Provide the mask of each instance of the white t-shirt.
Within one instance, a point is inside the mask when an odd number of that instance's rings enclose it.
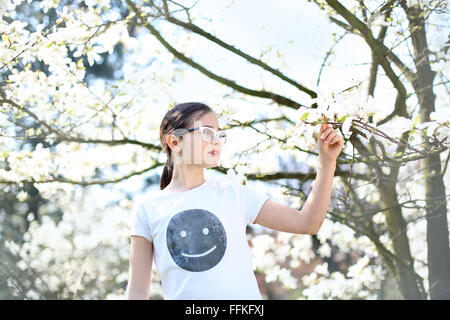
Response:
[[[263,204],[268,197],[229,178],[219,180],[208,180],[193,189],[182,192],[173,192],[163,189],[141,199],[134,206],[130,235],[136,235],[144,237],[153,243],[155,266],[160,275],[164,299],[262,299],[253,269],[251,255],[246,235],[246,225],[254,222]]]

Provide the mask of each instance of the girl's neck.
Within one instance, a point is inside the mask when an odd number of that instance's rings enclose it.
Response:
[[[170,191],[180,192],[189,190],[203,184],[206,180],[203,173],[203,168],[188,168],[185,166],[183,167],[174,167],[174,169],[171,181],[165,188]]]

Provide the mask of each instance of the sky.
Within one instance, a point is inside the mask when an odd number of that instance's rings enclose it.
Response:
[[[319,9],[317,5],[304,1],[235,1],[230,5],[230,1],[199,1],[193,8],[192,16],[198,17],[193,22],[219,38],[254,57],[258,57],[269,46],[275,46],[274,52],[262,61],[269,61],[270,66],[281,70],[284,74],[308,87],[315,86],[321,65],[325,54],[332,44],[332,33],[340,30],[329,23],[325,13]],[[269,87],[273,81],[278,92],[300,99],[307,97],[295,88],[258,67],[206,40],[202,40],[200,36],[191,35],[189,53],[194,55],[200,63],[220,75],[234,79],[239,83],[256,89],[261,86],[261,77]],[[349,36],[340,45],[341,60],[335,61],[333,74],[324,69],[322,82],[341,86],[350,83],[352,79],[366,76],[367,66],[352,66],[348,65],[365,62],[359,57],[370,57],[368,49],[357,36]],[[189,80],[199,71],[193,70],[184,78],[188,81],[178,83],[180,88],[177,93],[184,97],[186,92],[197,94],[197,90],[190,85],[198,82]],[[160,26],[165,29],[181,29],[176,26],[165,23]],[[276,49],[283,55],[286,66],[283,66]],[[185,31],[180,31],[180,34],[189,35]],[[179,19],[185,19],[180,14]],[[217,63],[219,56],[222,60]]]

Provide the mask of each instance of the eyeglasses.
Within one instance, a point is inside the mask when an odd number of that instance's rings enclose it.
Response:
[[[197,127],[189,129],[178,129],[174,130],[173,134],[177,136],[181,136],[187,133],[192,131],[199,130],[202,135],[203,139],[207,142],[211,143],[215,142],[218,137],[220,139],[222,143],[226,143],[226,132],[222,131],[217,131],[209,127],[199,126],[201,127]]]

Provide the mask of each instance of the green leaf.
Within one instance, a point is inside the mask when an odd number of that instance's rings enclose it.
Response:
[[[305,112],[307,113],[303,114],[301,118],[300,119],[300,120],[304,120],[307,119],[307,118],[309,114],[309,112]]]
[[[337,120],[337,121],[342,122],[346,121],[345,120],[348,116],[349,115],[344,115],[344,116],[338,119]]]
[[[419,120],[419,115],[417,115],[414,120],[414,124],[413,122],[414,128],[416,126]]]

